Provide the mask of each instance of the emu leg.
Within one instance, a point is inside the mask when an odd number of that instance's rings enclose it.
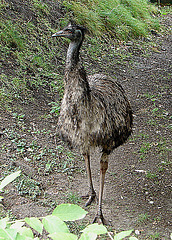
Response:
[[[91,173],[90,161],[90,157],[89,154],[85,154],[84,156],[86,167],[88,179],[89,185],[89,191],[87,195],[86,196],[82,196],[82,198],[88,198],[88,199],[85,205],[86,206],[90,205],[95,198],[96,196],[95,189],[94,191],[93,185]]]
[[[107,154],[103,153],[102,158],[101,156],[100,167],[100,188],[99,193],[98,206],[97,213],[93,221],[93,223],[97,222],[98,224],[109,225],[110,225],[110,223],[104,219],[102,211],[102,203],[103,193],[105,177],[105,174],[108,168],[108,158]]]

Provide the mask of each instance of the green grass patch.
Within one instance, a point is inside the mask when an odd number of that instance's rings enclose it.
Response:
[[[23,50],[25,46],[25,41],[21,33],[20,32],[19,26],[16,24],[12,23],[12,21],[8,20],[7,20],[3,22],[0,22],[0,38],[3,43],[9,47],[13,49]]]
[[[98,36],[102,36],[102,34],[108,33],[109,35],[119,39],[126,40],[133,38],[136,38],[140,36],[147,36],[150,30],[159,28],[159,24],[157,20],[153,15],[154,12],[156,12],[156,8],[145,0],[98,0],[88,1],[90,0],[83,0],[79,1],[62,1],[67,8],[71,14],[69,14],[70,18],[72,14],[71,11],[73,12],[76,22],[87,27],[90,32]]]
[[[49,20],[48,19],[49,7],[41,1],[34,0],[31,4],[32,11],[37,17],[38,22],[37,23],[33,20],[27,21],[20,15],[16,12],[17,21],[13,21],[10,16],[6,11],[5,6],[1,9],[3,17],[3,12],[6,19],[1,18],[0,25],[0,66],[2,70],[0,74],[0,105],[6,109],[10,109],[14,100],[27,104],[34,100],[37,94],[42,93],[46,96],[51,96],[55,93],[58,93],[59,99],[62,97],[63,87],[62,79],[63,77],[62,70],[59,71],[58,56],[62,55],[58,49],[59,43],[55,43],[51,36],[53,31]]]

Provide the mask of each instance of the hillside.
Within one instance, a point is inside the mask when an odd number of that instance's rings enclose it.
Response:
[[[3,202],[0,206],[0,218],[9,215],[11,219],[19,219],[29,216],[43,216],[51,212],[57,204],[69,202],[78,204],[84,208],[84,201],[79,197],[87,191],[87,179],[84,162],[82,158],[76,150],[72,152],[58,139],[57,121],[60,104],[63,93],[63,77],[65,62],[65,58],[68,42],[64,40],[52,39],[50,35],[67,22],[66,9],[59,1],[40,1],[6,0],[0,7],[0,119],[0,179],[21,168],[22,176],[8,186],[3,194],[4,198]],[[138,239],[159,239],[163,240],[170,239],[171,225],[170,221],[171,211],[170,193],[171,177],[171,100],[172,74],[171,63],[172,49],[171,45],[172,39],[171,34],[172,16],[170,12],[166,12],[162,10],[162,14],[158,14],[161,25],[159,32],[153,30],[148,37],[142,37],[125,42],[121,40],[106,37],[98,39],[91,34],[87,35],[81,53],[81,58],[88,74],[99,72],[104,72],[120,82],[124,88],[131,103],[134,114],[134,122],[133,133],[128,142],[114,151],[110,158],[109,168],[106,179],[103,210],[105,217],[112,221],[110,232],[131,229],[138,230]],[[84,221],[70,226],[76,234],[93,218],[95,210],[95,203],[87,209],[89,213]],[[92,158],[92,166],[93,178],[96,189],[98,191],[99,178],[98,159],[99,153],[97,149]],[[107,240],[109,236],[101,237]]]

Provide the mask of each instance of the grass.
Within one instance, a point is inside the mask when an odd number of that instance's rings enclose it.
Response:
[[[148,221],[150,217],[151,216],[147,213],[143,213],[145,214],[141,214],[138,216],[138,220],[140,223],[144,223]]]
[[[141,36],[148,36],[150,29],[159,29],[159,24],[157,20],[152,15],[158,10],[146,0],[99,0],[95,0],[91,1],[87,0],[80,1],[62,1],[67,8],[71,16],[72,15],[70,11],[72,10],[76,22],[87,27],[92,34],[99,36],[101,36],[106,33],[120,40],[125,40]]]
[[[5,45],[13,49],[23,50],[25,46],[25,41],[21,33],[20,32],[19,26],[17,24],[13,24],[11,20],[7,20],[3,22],[0,22],[0,29],[1,29],[0,33],[0,37],[3,43],[5,43]]]
[[[78,194],[71,192],[67,192],[65,197],[65,201],[67,201],[69,203],[74,204],[78,204],[81,200],[80,196]]]
[[[65,63],[65,55],[64,51],[66,43],[64,40],[57,41],[51,38],[52,33],[56,31],[52,27],[52,21],[54,21],[53,10],[53,6],[40,0],[33,0],[30,4],[33,14],[37,19],[37,23],[31,19],[31,20],[24,19],[21,14],[16,13],[17,22],[13,20],[6,10],[7,4],[1,4],[0,8],[2,15],[0,26],[0,35],[1,41],[0,45],[1,65],[2,69],[10,69],[9,71],[3,70],[0,76],[0,105],[7,110],[11,109],[14,101],[24,104],[29,104],[35,101],[35,97],[39,91],[47,97],[58,95],[58,101],[60,101],[63,95],[63,71],[60,65]],[[68,22],[68,16],[72,16],[78,23],[86,25],[91,33],[97,36],[93,37],[87,36],[87,47],[83,46],[83,51],[86,55],[90,54],[89,57],[91,61],[98,61],[100,68],[109,69],[116,64],[127,64],[133,55],[131,54],[119,51],[115,51],[114,40],[110,44],[106,44],[105,32],[109,36],[121,39],[126,39],[146,35],[142,31],[147,31],[144,24],[151,26],[150,20],[154,22],[155,19],[150,17],[149,12],[156,10],[151,5],[146,3],[146,0],[124,1],[98,1],[62,1],[66,8],[67,14],[61,17],[58,25],[62,27]],[[58,114],[59,107],[56,101],[51,101],[51,111]],[[111,61],[107,61],[111,64],[107,67],[107,63],[102,62],[102,55],[111,59]],[[74,13],[74,17],[71,12],[71,8]],[[103,34],[104,38],[99,38]],[[101,40],[101,48],[99,44]],[[85,67],[90,69],[90,66]],[[139,7],[141,3],[142,8]],[[103,55],[107,52],[106,56]]]
[[[14,23],[10,16],[5,16],[6,11],[4,14],[5,19],[1,19],[0,26],[0,37],[1,41],[0,46],[1,62],[1,66],[3,70],[0,75],[0,105],[4,108],[9,109],[12,105],[11,103],[16,99],[18,102],[27,104],[34,100],[34,96],[33,92],[37,92],[38,89],[50,96],[56,92],[58,92],[59,98],[61,98],[63,90],[62,77],[61,73],[58,69],[56,58],[58,55],[58,51],[55,57],[54,54],[54,41],[51,37],[53,29],[51,29],[50,22],[47,21],[48,7],[41,1],[37,1],[35,0],[31,6],[37,16],[38,22],[35,26],[35,22],[23,20],[22,16],[16,15],[19,21]],[[5,6],[2,6],[1,11],[6,10]],[[42,15],[40,17],[40,10],[42,11]],[[44,14],[46,10],[47,14]]]
[[[4,130],[5,140],[0,148],[0,154],[4,155],[10,153],[5,164],[0,166],[0,170],[6,174],[14,170],[15,162],[20,161],[29,166],[33,166],[37,174],[43,176],[57,175],[62,173],[69,179],[72,175],[74,171],[82,171],[82,165],[77,170],[75,163],[81,160],[79,156],[67,150],[65,146],[60,142],[55,142],[53,137],[55,129],[38,128],[37,125],[27,125],[23,111],[22,106],[34,103],[36,101],[36,97],[41,96],[50,103],[49,108],[44,116],[39,116],[39,120],[44,118],[44,120],[51,121],[54,115],[58,115],[60,108],[60,101],[63,95],[63,73],[67,43],[64,41],[59,41],[51,39],[52,34],[56,28],[64,26],[68,20],[67,15],[62,17],[57,24],[53,25],[53,30],[51,23],[51,17],[52,7],[42,1],[32,0],[31,7],[33,12],[37,18],[37,25],[33,20],[25,20],[15,11],[18,21],[14,21],[10,16],[5,15],[6,9],[5,5],[0,5],[0,10],[4,15],[0,24],[0,34],[1,38],[0,47],[0,66],[3,70],[0,76],[0,106],[10,112],[14,122],[13,126],[8,127]],[[85,66],[88,72],[105,71],[114,72],[114,66],[123,66],[132,62],[132,54],[125,50],[125,42],[123,42],[124,49],[116,44],[114,38],[110,40],[103,34],[123,40],[132,39],[136,51],[140,49],[140,45],[132,38],[147,35],[149,31],[147,27],[142,34],[143,25],[148,26],[149,13],[147,20],[142,21],[146,16],[142,16],[141,12],[135,13],[134,5],[132,9],[129,3],[133,4],[137,2],[135,1],[116,1],[101,1],[100,5],[95,1],[84,1],[88,5],[81,12],[76,8],[75,16],[75,20],[80,24],[86,25],[91,33],[97,36],[87,36],[82,49],[85,61]],[[147,180],[157,180],[155,175],[158,175],[170,166],[170,160],[168,156],[169,151],[167,147],[169,143],[159,136],[154,140],[156,144],[153,146],[148,134],[143,132],[138,135],[134,139],[142,142],[137,154],[142,161],[148,161],[155,153],[159,161],[160,158],[162,163],[157,166],[158,171],[148,173]],[[38,182],[33,180],[31,176],[27,176],[23,175],[15,185],[20,194],[36,201],[43,192]],[[152,104],[149,120],[156,128],[162,118],[166,120],[169,116],[164,112],[159,110],[155,111],[156,107],[154,99],[161,97],[148,93],[144,97],[148,98]],[[65,196],[65,201],[70,201],[75,203],[80,201],[79,196],[72,192]],[[149,51],[148,45],[145,41],[145,46],[142,46],[142,54]],[[21,104],[20,110],[16,109],[16,102]],[[140,219],[146,220],[149,216],[140,216]],[[111,11],[115,7],[118,2],[120,7]],[[132,19],[131,24],[127,23],[126,19]],[[57,95],[58,102],[51,97]],[[95,70],[93,64],[96,60],[97,65]],[[73,14],[68,7],[68,14]],[[153,7],[147,5],[149,10]],[[45,204],[50,204],[49,199]],[[72,4],[72,1],[64,4]],[[112,175],[116,178],[114,171]],[[104,36],[100,40],[99,36]],[[79,7],[76,1],[76,7]],[[52,205],[56,204],[55,200]],[[42,92],[38,92],[41,88]],[[49,184],[53,183],[54,179]],[[84,3],[82,0],[82,7]]]
[[[67,176],[71,177],[74,171],[79,171],[75,166],[75,162],[80,158],[77,154],[73,153],[68,149],[60,143],[56,144],[49,142],[45,144],[52,134],[52,131],[44,129],[39,129],[33,125],[32,127],[28,126],[25,120],[25,115],[15,112],[12,115],[13,126],[5,129],[3,133],[6,138],[3,143],[0,147],[0,154],[4,155],[8,152],[11,152],[10,156],[8,156],[7,163],[1,165],[0,170],[2,170],[3,175],[7,175],[20,167],[15,164],[21,161],[23,166],[22,170],[23,174],[14,182],[15,188],[19,195],[27,197],[33,200],[35,200],[38,196],[42,195],[42,188],[39,182],[35,181],[33,175],[34,174],[31,170],[34,165],[37,176],[47,176],[53,173],[54,174],[63,173]],[[79,197],[72,193],[71,193],[64,197],[70,202],[75,203],[79,201]],[[28,137],[24,138],[26,134]],[[79,170],[80,172],[81,166]]]

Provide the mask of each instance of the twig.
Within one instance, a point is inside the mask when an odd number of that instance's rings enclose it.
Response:
[[[107,232],[109,237],[110,237],[111,240],[113,240],[113,237],[112,237],[110,232]]]

